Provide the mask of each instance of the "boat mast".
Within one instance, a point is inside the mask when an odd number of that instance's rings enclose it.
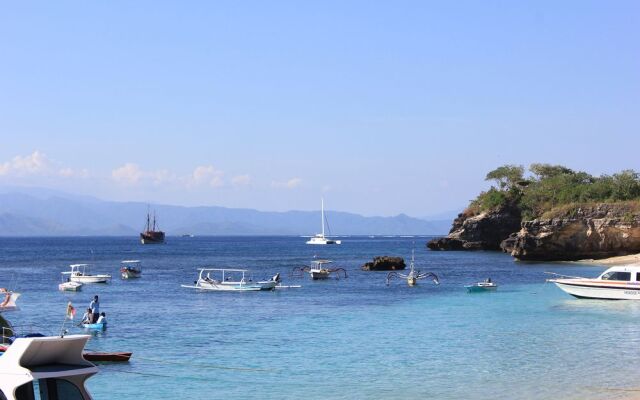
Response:
[[[153,222],[153,230],[155,233],[156,229],[156,213],[154,209]]]
[[[147,220],[146,227],[146,231],[149,231],[150,229],[150,210],[148,205]]]
[[[322,197],[321,199],[321,217],[322,235],[323,239],[325,237],[324,220],[324,201]]]

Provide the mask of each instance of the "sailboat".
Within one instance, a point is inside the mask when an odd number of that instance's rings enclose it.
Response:
[[[147,216],[146,226],[144,232],[140,233],[140,239],[142,244],[153,244],[164,243],[165,238],[165,234],[163,231],[157,230],[156,223],[156,219],[155,210],[152,219],[149,210]]]
[[[315,235],[308,240],[305,244],[320,245],[337,244],[341,244],[341,240],[334,240],[329,238],[325,236],[325,225],[324,206],[324,202],[322,198],[321,203],[321,229],[322,229],[321,233]]]

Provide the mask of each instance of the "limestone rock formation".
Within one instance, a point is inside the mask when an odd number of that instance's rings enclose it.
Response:
[[[592,207],[579,208],[557,218],[525,221],[516,236],[503,241],[502,248],[519,260],[554,261],[567,260],[594,259],[638,253],[640,252],[640,216],[634,213],[626,205],[606,204],[600,204]]]
[[[469,215],[465,213],[461,213],[454,221],[448,236],[441,238],[431,240],[426,246],[433,250],[500,250],[500,245],[503,240],[507,238],[510,234],[519,230],[521,222],[521,213],[518,207],[512,206],[506,206],[498,209],[476,215]]]
[[[362,265],[361,269],[365,271],[381,271],[398,270],[402,270],[406,268],[406,265],[404,259],[400,257],[382,256],[374,257],[372,262],[368,262]]]

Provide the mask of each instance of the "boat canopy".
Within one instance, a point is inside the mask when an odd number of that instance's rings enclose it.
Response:
[[[120,262],[122,263],[120,264],[138,264],[142,262],[139,260],[125,260]]]
[[[91,264],[82,263],[80,264],[71,264],[70,267],[73,268],[86,267],[90,265]]]

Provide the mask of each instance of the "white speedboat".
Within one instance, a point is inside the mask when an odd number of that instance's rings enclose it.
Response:
[[[142,273],[141,264],[141,260],[125,260],[121,262],[121,266],[120,271],[122,279],[140,278]]]
[[[307,244],[316,245],[341,244],[341,240],[335,240],[331,239],[325,235],[325,222],[326,220],[324,214],[324,203],[322,198],[321,203],[321,232],[310,238],[306,243]]]
[[[69,271],[61,272],[65,275],[69,275],[69,281],[73,282],[86,283],[108,283],[111,279],[111,275],[105,274],[100,274],[94,275],[87,273],[90,265],[88,264],[72,264]]]
[[[0,358],[0,398],[10,400],[35,399],[60,399],[91,400],[92,398],[85,385],[86,380],[98,372],[98,368],[83,357],[83,350],[90,335],[71,335],[64,337],[43,337],[17,338]]]
[[[239,269],[200,268],[198,278],[193,285],[181,285],[182,287],[202,290],[219,291],[258,291],[273,290],[280,281],[280,275],[277,274],[269,280],[263,281],[253,281],[245,276],[249,270]]]
[[[560,289],[573,296],[578,298],[601,299],[624,300],[640,300],[640,266],[616,266],[608,269],[596,278],[571,277],[563,275],[555,274],[557,278],[547,279],[547,281],[555,283]]]

